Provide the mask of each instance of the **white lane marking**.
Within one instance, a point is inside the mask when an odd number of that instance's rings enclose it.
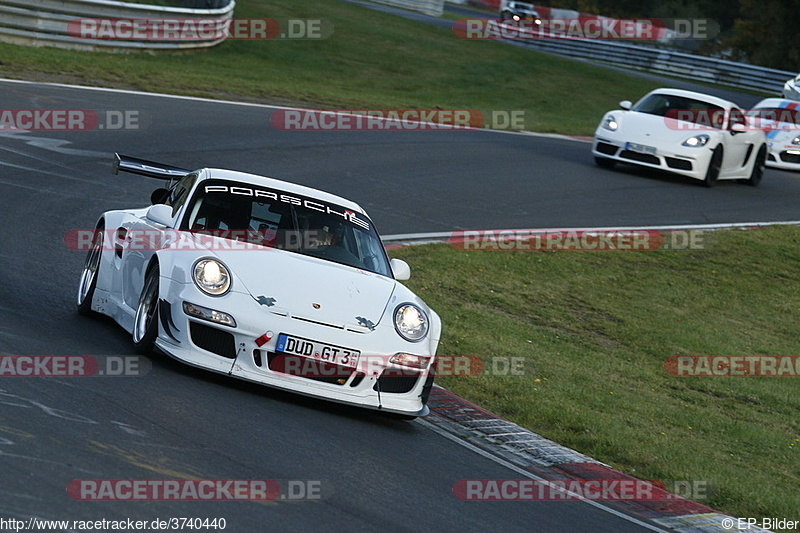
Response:
[[[96,87],[48,82],[39,82],[4,78],[0,78],[0,83],[10,83],[34,85],[103,92],[141,96],[176,99],[206,103],[228,105],[232,105],[277,110],[292,110],[336,113],[337,109],[312,109],[290,106],[285,106],[227,100],[219,100],[207,98],[130,90],[102,87]],[[486,128],[470,128],[458,128],[467,131],[481,131],[511,135],[517,135],[549,138],[587,143],[592,141],[585,139],[560,134],[531,132],[527,131],[519,131],[498,130]],[[384,117],[376,117],[377,119],[392,122],[403,122],[400,120]],[[441,131],[449,130],[443,127]]]
[[[416,422],[452,441],[494,462],[530,479],[542,482],[548,486],[556,490],[562,490],[561,488],[554,485],[550,482],[524,469],[490,453],[444,430],[425,420],[418,418]],[[563,491],[568,494],[585,503],[649,530],[666,533],[667,530],[659,528],[601,504],[595,500],[582,499],[578,494],[565,490]]]
[[[389,244],[404,242],[418,241],[422,244],[449,240],[453,233],[468,231],[493,232],[510,231],[533,232],[566,232],[619,231],[651,230],[658,231],[703,230],[710,230],[708,231],[727,229],[761,227],[776,225],[800,225],[800,220],[796,221],[772,221],[737,223],[701,224],[668,225],[654,226],[619,226],[597,227],[514,229],[466,230],[456,230],[445,232],[415,233],[388,235],[380,237],[383,242]]]
[[[32,137],[27,135],[32,132],[26,130],[4,132],[0,130],[0,138],[8,138],[22,141],[27,145],[62,154],[89,157],[106,157],[109,153],[90,150],[68,148],[64,147],[74,143],[65,139],[61,139],[46,137]],[[3,147],[4,150],[31,158],[64,168],[69,169],[70,167],[66,165],[59,165],[49,160],[33,156],[33,155]]]

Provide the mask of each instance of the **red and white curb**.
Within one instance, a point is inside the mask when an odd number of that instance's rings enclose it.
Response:
[[[449,439],[497,462],[528,478],[544,483],[601,480],[633,482],[636,478],[619,472],[598,461],[543,437],[512,422],[502,419],[489,411],[469,402],[445,389],[434,386],[428,404],[431,414],[418,422]],[[644,528],[654,531],[673,531],[681,533],[726,533],[739,530],[737,519],[721,513],[709,507],[653,487],[653,492],[658,498],[645,500],[583,501]],[[748,532],[769,532],[750,525]]]

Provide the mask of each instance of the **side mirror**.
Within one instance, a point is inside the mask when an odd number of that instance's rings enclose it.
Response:
[[[152,205],[162,204],[166,202],[169,197],[170,193],[169,189],[163,188],[159,188],[155,190],[151,193],[150,200]]]
[[[731,125],[730,129],[733,133],[734,132],[738,133],[746,131],[747,128],[746,128],[745,124],[739,123],[735,123]]]
[[[633,104],[630,100],[624,100],[619,102],[619,105],[620,109],[625,110],[629,110],[631,109]]]
[[[172,207],[164,204],[157,204],[150,207],[146,213],[146,218],[151,221],[168,227],[172,226]]]
[[[394,278],[399,281],[404,281],[410,279],[411,271],[409,265],[405,261],[395,258],[390,260],[390,264]]]

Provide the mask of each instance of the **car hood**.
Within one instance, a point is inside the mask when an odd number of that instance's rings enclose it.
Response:
[[[295,253],[269,248],[258,248],[247,250],[214,250],[214,254],[228,267],[233,276],[234,290],[247,293],[266,309],[281,314],[287,313],[293,316],[340,327],[348,326],[361,326],[371,329],[379,323],[386,307],[397,285],[394,279],[351,267]]]
[[[774,144],[784,144],[789,145],[794,138],[800,136],[800,129],[790,129],[784,124],[773,124],[765,126],[766,140]]]
[[[618,134],[623,136],[627,140],[646,145],[657,143],[673,143],[680,144],[689,138],[703,133],[713,135],[721,131],[712,128],[661,116],[631,111],[613,113],[618,119],[619,125]]]

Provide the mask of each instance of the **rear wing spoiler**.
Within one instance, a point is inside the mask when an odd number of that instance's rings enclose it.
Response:
[[[145,176],[166,181],[170,181],[176,178],[180,178],[188,174],[193,171],[164,164],[122,155],[115,153],[112,163],[113,174],[117,174],[121,171]]]

